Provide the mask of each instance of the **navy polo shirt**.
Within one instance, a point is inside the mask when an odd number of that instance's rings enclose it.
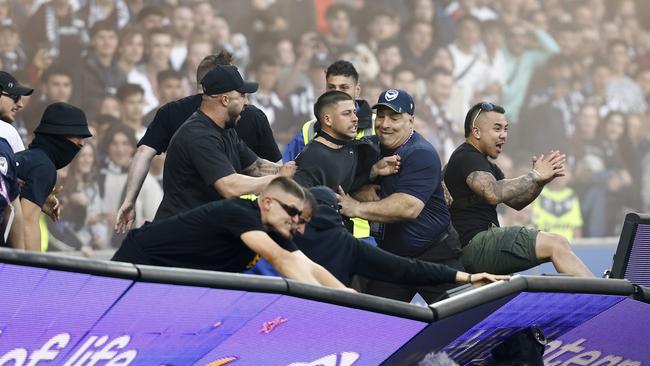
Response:
[[[0,137],[0,174],[4,182],[4,188],[7,190],[2,194],[8,196],[0,198],[0,212],[2,212],[6,206],[10,204],[19,194],[19,189],[17,181],[15,159],[13,150],[7,140]],[[0,225],[3,221],[3,215],[0,215]],[[8,198],[10,202],[6,202]]]
[[[401,166],[398,174],[378,178],[381,186],[380,196],[382,199],[394,193],[404,193],[415,197],[425,203],[424,207],[417,219],[380,225],[382,228],[373,234],[378,241],[381,248],[400,255],[409,256],[420,252],[448,229],[450,222],[450,215],[445,203],[443,189],[441,183],[441,163],[437,153],[433,146],[415,131],[410,139],[403,145],[395,150],[381,149],[382,157],[390,156],[396,153],[401,157]],[[378,141],[377,137],[373,136],[373,141]]]

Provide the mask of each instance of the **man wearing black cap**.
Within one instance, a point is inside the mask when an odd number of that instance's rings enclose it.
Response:
[[[277,175],[292,176],[295,170],[295,164],[291,163],[284,166],[260,158],[245,145],[234,129],[240,119],[240,115],[247,101],[246,94],[257,91],[257,83],[244,81],[235,66],[219,65],[205,75],[201,82],[204,91],[200,108],[180,127],[170,142],[164,167],[164,178],[163,183],[164,197],[154,219],[157,220],[177,214],[215,200],[257,193]]]
[[[377,103],[373,108],[377,109],[375,123],[377,135],[372,138],[380,144],[381,156],[399,155],[401,163],[397,174],[379,177],[380,190],[374,199],[367,202],[360,202],[345,194],[340,194],[341,213],[350,217],[360,217],[371,221],[371,233],[379,243],[379,247],[397,255],[445,264],[453,268],[462,269],[460,258],[461,250],[457,234],[451,225],[450,215],[445,202],[441,180],[441,163],[433,146],[414,130],[414,117],[415,107],[412,97],[401,89],[387,89],[382,92]],[[444,285],[417,288],[376,281],[369,281],[367,289],[369,293],[409,302],[417,290],[428,302],[433,301],[452,286]]]
[[[202,102],[202,89],[199,93],[168,103],[158,109],[153,120],[149,125],[143,138],[139,141],[137,150],[130,164],[124,200],[117,214],[115,229],[118,233],[124,233],[131,228],[135,219],[135,202],[148,171],[153,157],[167,151],[171,138],[178,129],[200,106]],[[264,112],[254,106],[247,104],[240,115],[240,121],[236,127],[237,135],[260,157],[272,161],[280,161],[281,155]],[[227,65],[232,63],[232,55],[225,51],[219,53],[206,56],[200,63],[197,69],[197,82],[200,88],[200,82],[207,73],[217,65]]]
[[[41,208],[56,184],[57,170],[68,165],[84,145],[84,139],[93,136],[88,129],[85,113],[80,109],[67,103],[58,102],[50,105],[45,109],[39,125],[34,131],[35,136],[28,149],[16,155],[17,177],[24,181],[24,185],[21,190],[21,203],[25,224],[25,246],[26,250],[40,251],[40,231],[39,220]]]
[[[21,110],[24,106],[21,99],[24,96],[28,96],[33,93],[33,89],[20,85],[16,79],[10,74],[4,71],[0,71],[0,136],[7,140],[14,152],[18,152],[24,150],[24,145],[16,129],[12,125],[15,120],[16,113]]]

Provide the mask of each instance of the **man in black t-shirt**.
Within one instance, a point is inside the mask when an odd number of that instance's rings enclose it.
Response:
[[[240,118],[241,113],[247,101],[246,94],[257,91],[257,83],[244,81],[235,66],[225,66],[217,65],[201,81],[204,92],[200,108],[180,127],[170,142],[164,167],[163,191],[164,195],[155,217],[156,220],[177,214],[215,200],[259,193],[276,175],[292,176],[295,171],[295,165],[292,161],[283,166],[257,157],[241,140],[234,129]]]
[[[235,272],[239,272],[254,265],[260,256],[273,265],[283,276],[313,284],[344,289],[346,287],[321,266],[313,262],[297,249],[291,240],[291,232],[302,213],[305,198],[302,188],[289,178],[279,177],[271,181],[255,202],[236,198],[211,202],[180,214],[144,226],[129,233],[112,260],[140,264]]]
[[[500,274],[508,274],[528,269],[541,263],[551,261],[558,272],[579,276],[592,277],[593,275],[580,259],[573,253],[566,238],[559,235],[522,227],[499,227],[496,208],[497,204],[503,203],[517,210],[523,209],[539,195],[545,185],[554,179],[564,175],[565,156],[554,150],[546,156],[534,157],[531,172],[513,179],[506,179],[497,165],[487,159],[497,159],[506,141],[508,125],[503,108],[488,102],[475,104],[468,112],[465,119],[465,132],[466,142],[459,146],[450,157],[443,179],[453,199],[450,210],[454,227],[458,230],[463,248],[463,264],[469,272],[485,271]]]
[[[41,251],[41,236],[39,221],[41,209],[55,186],[57,177],[57,170],[67,166],[74,158],[84,144],[84,139],[93,136],[88,129],[85,113],[81,109],[66,103],[58,102],[50,105],[45,109],[39,125],[34,131],[35,136],[28,149],[16,154],[16,171],[18,178],[24,181],[21,191],[21,204],[25,225],[25,246],[26,250]]]
[[[166,104],[159,109],[143,137],[138,144],[138,148],[131,163],[127,180],[127,186],[124,200],[117,214],[115,230],[122,234],[131,228],[135,219],[134,205],[150,166],[151,161],[156,154],[166,152],[171,138],[182,124],[200,107],[202,100],[202,93],[200,93]],[[268,120],[262,111],[251,105],[246,105],[241,113],[241,117],[235,128],[238,135],[255,154],[264,159],[275,162],[281,160],[281,155],[273,136]],[[202,78],[217,65],[226,65],[231,63],[233,56],[229,53],[224,51],[216,55],[206,56],[201,62],[197,70],[197,84],[199,85]]]

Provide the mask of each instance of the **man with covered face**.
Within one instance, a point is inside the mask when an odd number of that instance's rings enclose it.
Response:
[[[172,216],[212,201],[244,195],[258,193],[277,175],[292,176],[295,170],[295,163],[289,163],[283,166],[258,157],[239,137],[234,129],[247,102],[246,94],[256,92],[258,83],[244,81],[235,66],[219,65],[205,75],[201,82],[204,91],[200,108],[178,129],[170,143],[165,161],[163,186],[164,196],[156,215],[155,220]]]

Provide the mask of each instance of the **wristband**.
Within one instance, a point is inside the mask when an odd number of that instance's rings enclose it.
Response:
[[[468,274],[468,276],[467,283],[470,284],[472,283],[471,278],[472,278],[472,274]]]

